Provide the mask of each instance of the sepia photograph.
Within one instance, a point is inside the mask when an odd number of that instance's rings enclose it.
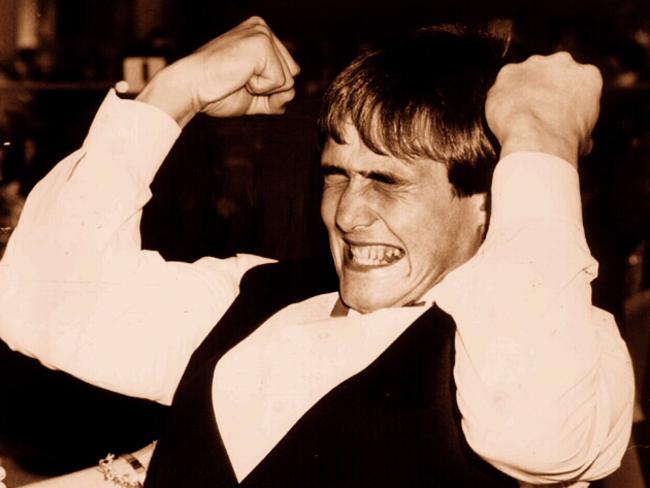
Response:
[[[650,9],[649,0],[401,0],[0,0],[0,488],[472,488],[476,487],[641,488],[650,486]]]

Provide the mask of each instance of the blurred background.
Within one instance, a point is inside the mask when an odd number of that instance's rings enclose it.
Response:
[[[618,478],[612,486],[641,486],[643,473],[650,480],[650,438],[647,417],[650,413],[650,376],[645,374],[650,340],[650,2],[639,0],[492,0],[382,1],[358,0],[241,0],[237,1],[139,0],[0,0],[0,253],[18,218],[26,193],[55,163],[80,145],[94,113],[109,88],[126,76],[134,87],[151,76],[161,62],[170,63],[253,14],[262,15],[288,47],[302,68],[295,100],[284,117],[254,117],[219,120],[198,117],[187,127],[153,184],[154,197],[145,210],[142,226],[144,246],[159,250],[167,259],[193,260],[205,255],[226,256],[241,251],[281,258],[328,253],[326,237],[319,219],[320,177],[318,167],[319,150],[315,123],[323,92],[338,71],[363,49],[429,23],[456,22],[479,26],[512,38],[510,54],[515,61],[529,54],[568,50],[580,61],[598,65],[605,79],[601,118],[596,130],[594,152],[581,164],[584,216],[589,244],[600,265],[600,275],[594,284],[594,302],[615,314],[634,358],[638,390],[634,443],[629,462],[632,479]]]

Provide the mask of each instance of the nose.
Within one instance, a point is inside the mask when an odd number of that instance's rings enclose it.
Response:
[[[335,220],[338,228],[345,233],[371,226],[376,219],[372,207],[367,188],[352,181],[346,188],[341,195],[337,207]]]

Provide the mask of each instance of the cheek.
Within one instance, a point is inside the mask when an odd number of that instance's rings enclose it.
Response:
[[[331,189],[324,189],[323,191],[320,208],[321,218],[327,229],[329,233],[334,229],[334,225],[337,205],[338,205],[338,198]]]
[[[447,206],[438,213],[436,217],[429,220],[428,227],[432,231],[428,233],[430,252],[439,267],[446,269],[455,267],[461,264],[473,255],[477,247],[476,237],[478,233],[474,223],[476,218],[467,206],[459,203]]]
[[[452,207],[430,205],[420,208],[419,212],[408,214],[408,209],[404,211],[408,218],[401,218],[399,234],[406,246],[411,264],[416,272],[429,272],[433,269],[441,266],[445,267],[447,261],[456,248],[457,244],[457,237],[461,226],[461,221]]]

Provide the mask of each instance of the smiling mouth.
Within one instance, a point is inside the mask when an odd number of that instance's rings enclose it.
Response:
[[[348,243],[347,247],[346,258],[347,263],[353,267],[378,267],[390,265],[403,258],[405,254],[404,250],[397,247],[385,245],[365,245]]]

